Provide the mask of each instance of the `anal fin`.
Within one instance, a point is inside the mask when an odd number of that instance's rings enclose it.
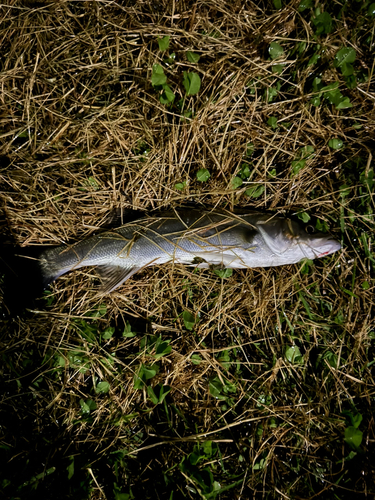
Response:
[[[103,294],[108,294],[117,288],[141,268],[137,267],[126,267],[106,265],[101,265],[96,267],[96,269],[102,281],[102,285],[100,291]]]

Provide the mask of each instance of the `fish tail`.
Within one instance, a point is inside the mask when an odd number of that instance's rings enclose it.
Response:
[[[5,245],[0,248],[0,292],[3,297],[2,304],[3,313],[18,313],[25,309],[34,305],[36,299],[41,297],[44,290],[56,277],[52,268],[44,262],[43,255],[44,252],[37,248],[18,248],[11,245]]]

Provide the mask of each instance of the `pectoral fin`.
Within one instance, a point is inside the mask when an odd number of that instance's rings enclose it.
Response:
[[[96,268],[99,275],[102,281],[102,285],[100,291],[103,294],[107,294],[113,291],[140,269],[139,267],[125,267],[106,265],[101,265]]]

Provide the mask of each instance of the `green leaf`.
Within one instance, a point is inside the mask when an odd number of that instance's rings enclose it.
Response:
[[[49,290],[45,290],[43,293],[43,298],[46,302],[46,306],[49,307],[53,302],[55,298],[51,291]]]
[[[354,74],[354,69],[352,65],[348,63],[343,63],[340,67],[342,73],[344,77],[348,77]]]
[[[60,355],[58,355],[57,358],[56,362],[56,366],[60,368],[63,367],[65,367],[66,361],[64,357]]]
[[[316,28],[316,35],[327,34],[331,32],[332,30],[332,19],[331,15],[327,12],[324,12],[319,14],[313,19],[313,23]]]
[[[184,311],[182,316],[186,329],[191,331],[194,327],[197,322],[196,316],[192,315],[189,311]]]
[[[307,45],[308,44],[304,41],[297,43],[298,50],[297,48],[298,52],[299,56],[300,55],[304,53],[306,49]]]
[[[319,55],[321,54],[314,54],[309,60],[307,64],[307,66],[313,65],[317,63],[319,60],[321,56]]]
[[[287,122],[283,121],[285,122],[280,122],[280,126],[288,130],[289,130],[291,126],[291,122]]]
[[[161,337],[159,337],[156,343],[155,348],[155,356],[153,356],[157,359],[170,353],[172,349],[173,348],[169,345],[170,341],[171,340],[166,340],[162,341]]]
[[[284,55],[284,51],[281,45],[280,45],[276,42],[271,42],[271,43],[268,50],[270,55],[271,59],[274,60]]]
[[[163,92],[159,99],[162,104],[168,104],[173,102],[175,98],[175,94],[173,92],[167,84],[163,84]]]
[[[375,16],[375,3],[373,3],[369,5],[368,10],[368,15],[371,16]]]
[[[80,399],[81,413],[84,414],[90,414],[90,408],[87,404],[83,399]]]
[[[335,353],[331,351],[327,351],[322,357],[322,361],[323,360],[327,361],[330,366],[334,368],[338,368],[338,357]],[[341,324],[343,324],[342,323],[335,321],[336,323]]]
[[[271,128],[275,130],[275,128],[276,130],[278,126],[277,123],[277,118],[272,116],[267,120],[267,123]]]
[[[277,423],[277,419],[274,417],[270,417],[268,426],[271,428],[277,428],[278,424]]]
[[[110,388],[110,384],[108,382],[104,381],[100,382],[99,382],[95,388],[95,392],[98,394],[103,394],[108,393]]]
[[[146,381],[154,377],[159,369],[159,365],[153,365],[152,367],[146,366],[148,365],[141,364],[139,369],[137,373],[135,374],[134,379],[134,388],[137,389],[142,389],[144,386]]]
[[[89,178],[88,176],[87,182],[86,180],[87,185],[94,189],[94,190],[98,190],[100,187],[99,183],[98,182],[95,178],[95,177],[90,176]]]
[[[70,463],[66,468],[66,469],[68,473],[68,480],[69,480],[73,477],[74,473],[74,456],[72,457],[70,457]]]
[[[252,186],[248,189],[245,192],[246,195],[252,198],[257,198],[261,196],[264,192],[265,191],[265,187],[262,183],[262,185],[256,185]]]
[[[312,157],[314,152],[315,152],[315,148],[312,146],[308,145],[303,147],[300,149],[300,158],[304,159],[308,159]]]
[[[159,384],[157,387],[158,389],[160,386],[159,395],[158,393],[159,403],[162,403],[165,398],[171,390],[171,387],[164,385]]]
[[[349,195],[351,191],[350,186],[344,184],[340,186],[339,191],[340,189],[340,194],[343,199],[343,200]]]
[[[372,169],[367,170],[369,171],[364,170],[360,175],[360,180],[364,185],[368,187],[370,191],[372,190],[374,185],[375,185],[374,172],[374,170]]]
[[[285,357],[290,363],[297,364],[302,362],[303,360],[299,347],[295,345],[291,346],[287,346],[285,353]]]
[[[103,339],[107,340],[111,339],[113,335],[115,332],[115,328],[113,327],[107,327],[102,333],[101,335]]]
[[[276,9],[280,10],[282,7],[282,0],[273,0],[273,2],[275,9]]]
[[[192,363],[192,364],[197,365],[199,365],[201,363],[202,359],[200,355],[196,354],[192,354],[190,359]]]
[[[199,182],[206,182],[209,178],[211,174],[210,173],[208,169],[204,168],[201,169],[200,168],[196,174],[196,177]]]
[[[343,109],[348,108],[352,106],[348,97],[344,97],[338,88],[340,82],[335,82],[320,89],[323,93],[323,95],[330,103],[335,105],[337,109]]]
[[[210,458],[216,453],[217,449],[214,443],[214,448],[212,441],[208,440],[203,443],[203,452],[206,457],[206,458]]]
[[[305,212],[299,212],[297,215],[297,217],[305,223],[307,223],[311,218],[309,214]]]
[[[237,176],[232,179],[232,185],[233,189],[236,189],[240,187],[243,183],[243,181],[241,177],[240,177]]]
[[[313,7],[313,0],[301,0],[301,1],[299,5],[298,10],[299,12],[303,12],[305,10]]]
[[[265,99],[267,103],[271,103],[278,94],[278,90],[274,87],[271,86],[271,87],[266,88],[264,95],[264,99]]]
[[[173,64],[174,64],[176,56],[175,52],[171,53],[168,57],[164,59],[165,64],[168,66],[172,65]]]
[[[253,470],[261,470],[265,468],[266,464],[266,459],[261,459],[260,461],[255,463],[253,467]]]
[[[100,304],[100,305],[96,307],[92,310],[87,313],[85,314],[93,318],[104,317],[107,313],[107,306],[104,304]]]
[[[346,458],[345,456],[345,460],[347,461],[353,459],[357,454],[358,453],[354,451],[350,451],[350,452]],[[337,463],[339,463],[338,461]]]
[[[265,406],[269,406],[272,402],[272,396],[268,394],[260,394],[257,401],[257,408],[262,408]]]
[[[355,75],[352,74],[347,76],[344,75],[345,77],[346,86],[351,89],[356,88],[357,84],[357,79]],[[354,69],[353,67],[353,71],[354,73]]]
[[[352,418],[353,426],[356,428],[358,428],[363,419],[362,414],[359,413],[359,412],[352,414]]]
[[[163,38],[159,39],[158,40],[159,49],[160,51],[164,51],[168,49],[169,47],[170,36],[164,36]]]
[[[163,85],[167,82],[167,78],[161,65],[159,64],[154,64],[153,66],[151,80],[152,85],[155,86]]]
[[[306,160],[294,160],[296,161],[292,161],[291,165],[292,167],[291,171],[291,175],[295,176],[296,175],[304,168],[306,164]]]
[[[122,337],[127,338],[131,338],[136,336],[136,333],[132,331],[132,328],[129,322],[127,321],[126,321],[124,326],[124,330],[122,334]]]
[[[91,412],[92,411],[93,411],[97,409],[97,405],[96,405],[95,401],[91,400],[93,399],[88,399],[87,401],[86,399],[86,403],[89,407]]]
[[[349,98],[347,97],[346,96],[343,100],[336,105],[336,109],[345,109],[350,108],[354,105],[352,105]]]
[[[221,394],[223,387],[223,385],[219,378],[215,375],[215,376],[210,378],[209,383],[209,389],[212,396],[217,397]]]
[[[342,413],[349,421],[353,427],[358,428],[363,418],[361,414],[354,408],[351,410],[344,410]]]
[[[329,147],[333,149],[341,149],[343,146],[343,142],[342,140],[338,138],[333,138],[335,139],[330,139],[328,143]]]
[[[175,185],[175,189],[178,190],[182,191],[185,187],[186,186],[186,182],[185,181],[181,183],[176,183]]]
[[[272,177],[276,177],[277,173],[276,169],[274,168],[275,169],[271,169],[268,173],[269,177],[274,178]]]
[[[200,77],[197,73],[191,72],[183,72],[183,84],[187,95],[194,95],[198,93],[200,89],[201,85],[201,81]]]
[[[283,64],[276,64],[272,66],[272,73],[279,74],[281,74],[283,70],[284,66]]]
[[[330,84],[325,86],[323,86],[319,89],[325,92],[337,90],[339,86],[339,82],[334,82]],[[316,80],[319,80],[317,77]]]
[[[147,386],[147,392],[149,397],[153,404],[157,405],[159,401],[158,398],[155,393],[152,387],[151,386]]]
[[[81,413],[84,414],[90,414],[90,412],[95,410],[97,409],[97,405],[96,404],[93,400],[89,399],[85,401],[82,399],[80,399]]]
[[[345,435],[344,439],[346,443],[354,449],[357,450],[360,446],[362,442],[363,434],[360,430],[353,426],[350,426],[345,429]]]
[[[229,268],[225,269],[214,269],[214,274],[215,274],[221,278],[224,279],[229,278],[233,273],[233,269]]]
[[[253,143],[249,142],[251,143],[247,143],[246,148],[246,156],[251,156],[253,153],[255,148]]]
[[[312,83],[312,88],[314,92],[319,92],[324,86],[322,82],[321,78],[317,77],[315,77]]]
[[[142,368],[142,375],[144,376],[145,380],[148,380],[152,378],[156,375],[157,372],[155,368],[146,366],[147,365],[143,365]]]
[[[168,386],[164,386],[160,384],[159,384],[154,388],[150,387],[152,386],[147,386],[147,392],[151,400],[154,404],[158,404],[162,403],[165,398],[170,391],[172,389]]]
[[[230,350],[225,350],[218,355],[217,359],[223,367],[225,370],[229,370],[231,363]]]
[[[251,173],[249,165],[250,164],[244,163],[241,166],[240,177],[244,180],[248,179]]]
[[[340,67],[344,64],[352,63],[355,61],[356,57],[356,52],[353,48],[349,47],[344,47],[338,51],[335,56],[335,65],[336,67]]]
[[[200,55],[195,53],[191,51],[187,51],[186,55],[189,62],[193,63],[197,63],[199,61],[200,57]]]
[[[368,281],[364,281],[361,286],[362,286],[363,291],[364,290],[368,290],[370,287],[370,285]]]
[[[302,261],[304,262],[301,271],[302,274],[307,275],[312,271],[313,267],[313,260],[307,258]]]
[[[342,94],[338,88],[339,84],[339,82],[335,82],[331,84],[321,88],[321,90],[323,93],[323,97],[327,99],[330,103],[331,104],[337,105],[343,98]]]

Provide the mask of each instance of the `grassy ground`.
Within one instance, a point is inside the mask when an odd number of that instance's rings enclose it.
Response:
[[[111,295],[99,298],[96,272],[88,268],[62,277],[48,291],[42,304],[22,315],[1,318],[0,490],[4,498],[144,499],[355,498],[375,498],[374,354],[374,167],[374,2],[363,0],[320,2],[314,1],[196,1],[58,2],[9,0],[0,7],[1,72],[0,171],[3,239],[26,247],[76,241],[97,231],[113,208],[162,209],[188,201],[231,209],[240,205],[294,216],[341,239],[344,250],[323,260],[273,269],[237,271],[225,278],[208,271],[168,265],[139,272]]]

